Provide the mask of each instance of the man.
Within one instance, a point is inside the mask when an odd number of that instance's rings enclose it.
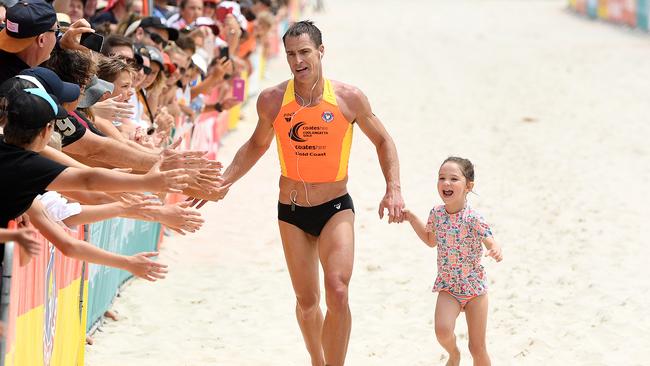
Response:
[[[166,47],[169,41],[176,41],[179,37],[179,32],[177,29],[166,26],[159,17],[146,17],[141,20],[135,22],[128,27],[125,33],[125,37],[131,37],[136,44],[156,47],[161,51]]]
[[[277,142],[282,172],[278,208],[279,228],[290,276],[297,299],[296,312],[298,322],[313,365],[328,365],[339,366],[344,364],[351,327],[351,316],[348,304],[348,285],[352,274],[354,245],[354,210],[352,200],[347,193],[347,167],[354,123],[376,146],[380,164],[387,184],[386,193],[379,206],[379,217],[383,218],[384,210],[388,209],[390,222],[401,222],[403,203],[400,188],[398,157],[393,141],[377,117],[373,114],[367,98],[358,88],[323,78],[321,63],[324,50],[319,29],[307,20],[291,25],[283,38],[287,59],[294,78],[262,92],[257,103],[259,122],[252,136],[238,151],[233,161],[224,174],[224,185],[232,184],[248,172],[269,147],[275,135]],[[323,269],[326,293],[327,313],[324,319],[319,306],[319,259]]]
[[[25,69],[39,65],[48,59],[57,42],[57,38],[59,31],[56,14],[53,7],[48,3],[41,0],[23,0],[7,10],[6,28],[0,31],[0,84]],[[60,40],[60,47],[65,48],[86,50],[76,39],[79,34],[86,32],[94,32],[83,18],[71,25],[69,29]]]

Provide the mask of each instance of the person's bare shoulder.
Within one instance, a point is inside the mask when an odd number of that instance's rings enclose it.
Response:
[[[332,80],[332,84],[337,98],[337,102],[341,110],[351,122],[357,119],[358,114],[362,112],[365,106],[368,102],[365,95],[358,87],[341,82]]]
[[[277,85],[264,89],[259,95],[257,101],[257,108],[260,118],[272,122],[279,112],[282,106],[282,102],[287,84],[288,80]]]

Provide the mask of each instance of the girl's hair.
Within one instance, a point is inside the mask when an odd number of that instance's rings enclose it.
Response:
[[[59,76],[62,81],[73,83],[78,85],[83,88],[89,83],[96,71],[95,63],[91,57],[80,51],[64,49],[55,49],[50,58],[46,62],[45,66],[53,71]]]
[[[126,61],[114,56],[110,57],[105,57],[101,58],[98,64],[97,77],[101,79],[105,80],[109,82],[114,82],[119,76],[121,72],[126,71],[132,74],[133,69],[128,65]]]
[[[448,162],[452,162],[457,164],[460,168],[461,172],[468,182],[474,182],[474,166],[470,160],[464,158],[453,156],[451,156],[444,160],[441,166]]]

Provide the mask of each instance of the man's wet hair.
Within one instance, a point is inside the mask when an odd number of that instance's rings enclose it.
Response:
[[[290,26],[286,32],[282,37],[283,43],[286,47],[286,37],[298,37],[304,34],[308,34],[310,38],[317,48],[322,45],[322,35],[320,30],[314,25],[313,21],[307,20],[297,22]]]

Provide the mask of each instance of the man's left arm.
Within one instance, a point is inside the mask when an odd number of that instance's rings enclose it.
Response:
[[[370,104],[366,96],[358,88],[353,88],[348,92],[349,98],[346,98],[346,103],[355,115],[355,120],[364,134],[369,138],[376,148],[381,168],[386,181],[386,192],[379,206],[379,217],[383,219],[384,211],[387,208],[389,216],[389,223],[396,222],[398,223],[403,221],[402,209],[404,208],[404,203],[402,198],[399,174],[399,164],[397,152],[394,142],[377,116],[373,114]]]

